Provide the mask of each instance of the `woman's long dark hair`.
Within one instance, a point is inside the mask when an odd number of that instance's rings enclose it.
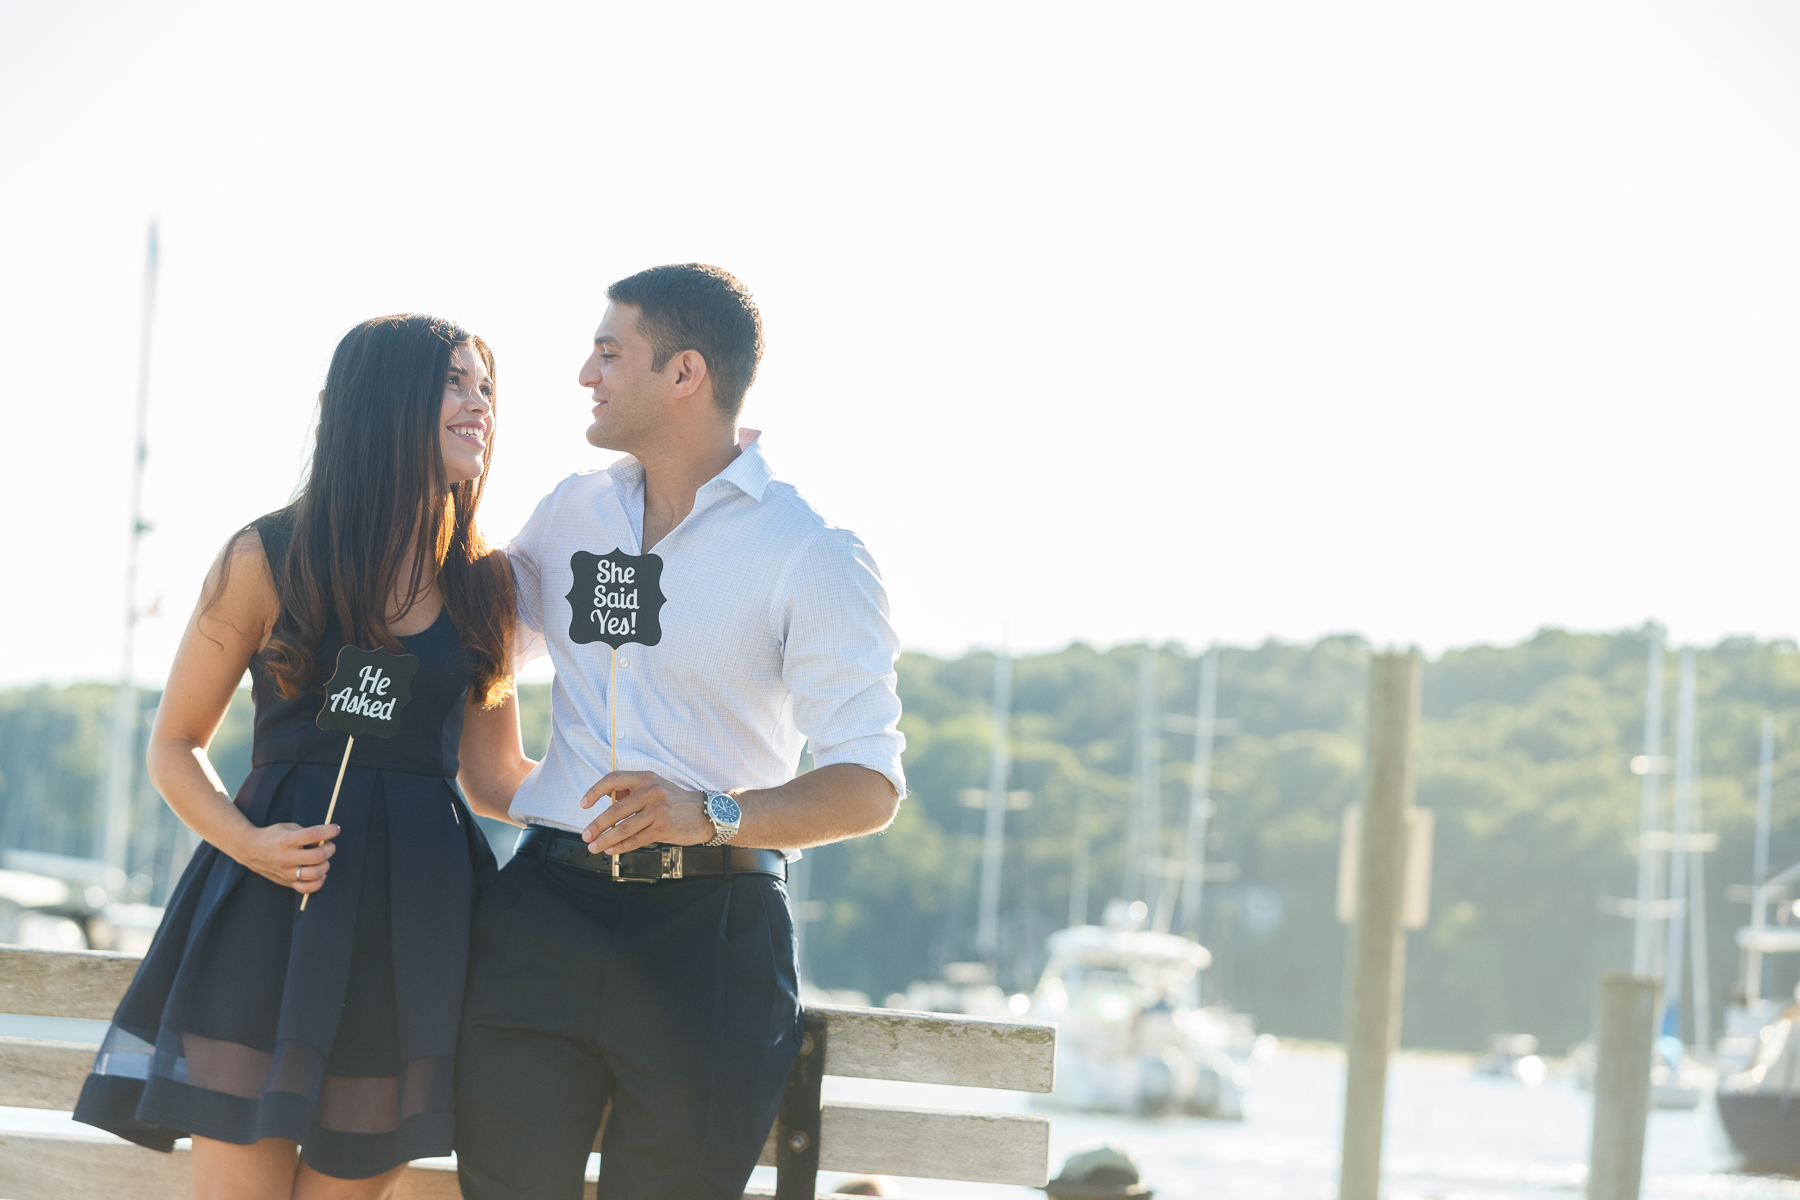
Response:
[[[285,556],[269,563],[283,613],[263,653],[279,694],[290,698],[317,681],[316,655],[330,618],[335,616],[345,644],[404,652],[387,623],[390,597],[402,596],[399,616],[405,615],[435,580],[450,618],[473,658],[474,692],[490,708],[511,693],[510,662],[514,607],[511,573],[503,553],[488,548],[475,523],[493,447],[491,412],[481,477],[452,485],[446,481],[441,446],[443,392],[455,346],[468,345],[480,356],[492,380],[496,369],[487,344],[448,320],[410,313],[367,320],[345,335],[334,352],[321,399],[314,455],[299,495],[287,510],[293,529]]]

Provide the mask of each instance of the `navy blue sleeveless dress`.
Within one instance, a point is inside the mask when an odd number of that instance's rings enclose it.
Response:
[[[334,821],[342,830],[325,884],[300,912],[298,896],[203,843],[169,899],[163,923],[116,1015],[79,1100],[75,1118],[164,1152],[178,1137],[197,1135],[245,1145],[265,1136],[296,1140],[313,1169],[338,1178],[368,1178],[414,1158],[448,1155],[452,1148],[452,1069],[467,967],[474,892],[496,864],[455,783],[464,707],[472,680],[470,657],[446,611],[428,630],[399,640],[421,663],[393,738],[358,738],[345,773]],[[347,735],[317,729],[318,690],[282,700],[260,654],[251,663],[255,709],[253,768],[234,800],[254,825],[323,823]],[[272,560],[287,543],[284,512],[256,522]],[[341,640],[333,623],[317,653],[320,683],[329,678]]]

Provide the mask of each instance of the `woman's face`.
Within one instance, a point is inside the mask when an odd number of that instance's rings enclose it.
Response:
[[[447,482],[454,484],[479,478],[484,468],[483,456],[492,428],[492,384],[481,358],[472,345],[462,344],[454,347],[442,399],[440,443]]]

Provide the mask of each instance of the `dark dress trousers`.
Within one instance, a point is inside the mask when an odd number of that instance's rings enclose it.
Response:
[[[743,873],[633,884],[522,852],[510,861],[480,900],[475,925],[471,976],[457,1067],[457,1147],[464,1200],[579,1200],[588,1156],[606,1104],[613,1104],[602,1149],[600,1200],[740,1200],[746,1178],[774,1122],[787,1073],[797,1053],[801,1028],[794,935],[783,883],[769,875]]]

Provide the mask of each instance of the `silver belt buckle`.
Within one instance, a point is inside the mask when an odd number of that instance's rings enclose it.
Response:
[[[611,876],[614,881],[648,883],[668,879],[682,879],[682,847],[678,846],[646,847],[611,856]]]

